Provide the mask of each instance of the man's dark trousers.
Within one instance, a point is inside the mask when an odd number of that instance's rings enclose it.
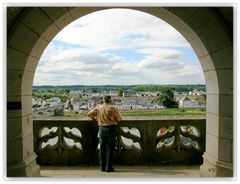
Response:
[[[99,139],[100,147],[99,158],[102,172],[103,171],[112,171],[113,169],[112,165],[114,149],[115,147],[115,142],[117,133],[116,131],[116,127],[115,125],[113,126],[99,126]]]

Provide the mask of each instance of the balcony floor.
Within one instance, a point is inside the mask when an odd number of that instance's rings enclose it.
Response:
[[[158,179],[171,178],[175,177],[176,178],[183,178],[183,179],[200,177],[200,165],[174,166],[123,166],[115,165],[115,171],[110,173],[100,171],[98,166],[62,166],[64,167],[56,166],[41,166],[41,177],[50,177],[59,178],[59,177],[70,178],[95,179],[93,178],[101,179],[116,178],[120,179],[129,178],[149,178],[154,179],[152,178]]]

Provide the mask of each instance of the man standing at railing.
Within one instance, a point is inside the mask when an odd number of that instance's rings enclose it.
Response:
[[[104,99],[104,104],[100,105],[99,105],[86,114],[92,119],[96,121],[97,121],[99,128],[99,138],[100,148],[99,157],[101,169],[101,171],[105,171],[110,172],[114,171],[112,166],[113,154],[115,146],[115,142],[117,134],[116,126],[119,121],[121,120],[121,116],[117,109],[112,105],[112,103],[111,96],[105,96]]]

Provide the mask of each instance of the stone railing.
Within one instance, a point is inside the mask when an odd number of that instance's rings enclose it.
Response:
[[[120,122],[117,128],[118,130],[118,136],[116,140],[116,147],[114,155],[114,160],[115,164],[174,164],[178,163],[185,164],[202,164],[202,155],[205,149],[206,119],[165,119],[163,120],[124,120]],[[69,165],[92,164],[98,164],[98,153],[99,149],[97,132],[98,130],[96,123],[88,120],[34,120],[34,149],[36,154],[38,155],[37,160],[38,164],[43,165]]]

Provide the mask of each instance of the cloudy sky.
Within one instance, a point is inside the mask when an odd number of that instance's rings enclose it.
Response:
[[[44,51],[37,68],[34,79],[34,85],[79,85],[132,84],[204,84],[205,80],[203,74],[200,64],[194,52],[188,42],[173,28],[162,20],[148,14],[133,10],[119,9],[112,9],[110,10],[105,10],[89,14],[73,22],[60,32],[56,36]]]

